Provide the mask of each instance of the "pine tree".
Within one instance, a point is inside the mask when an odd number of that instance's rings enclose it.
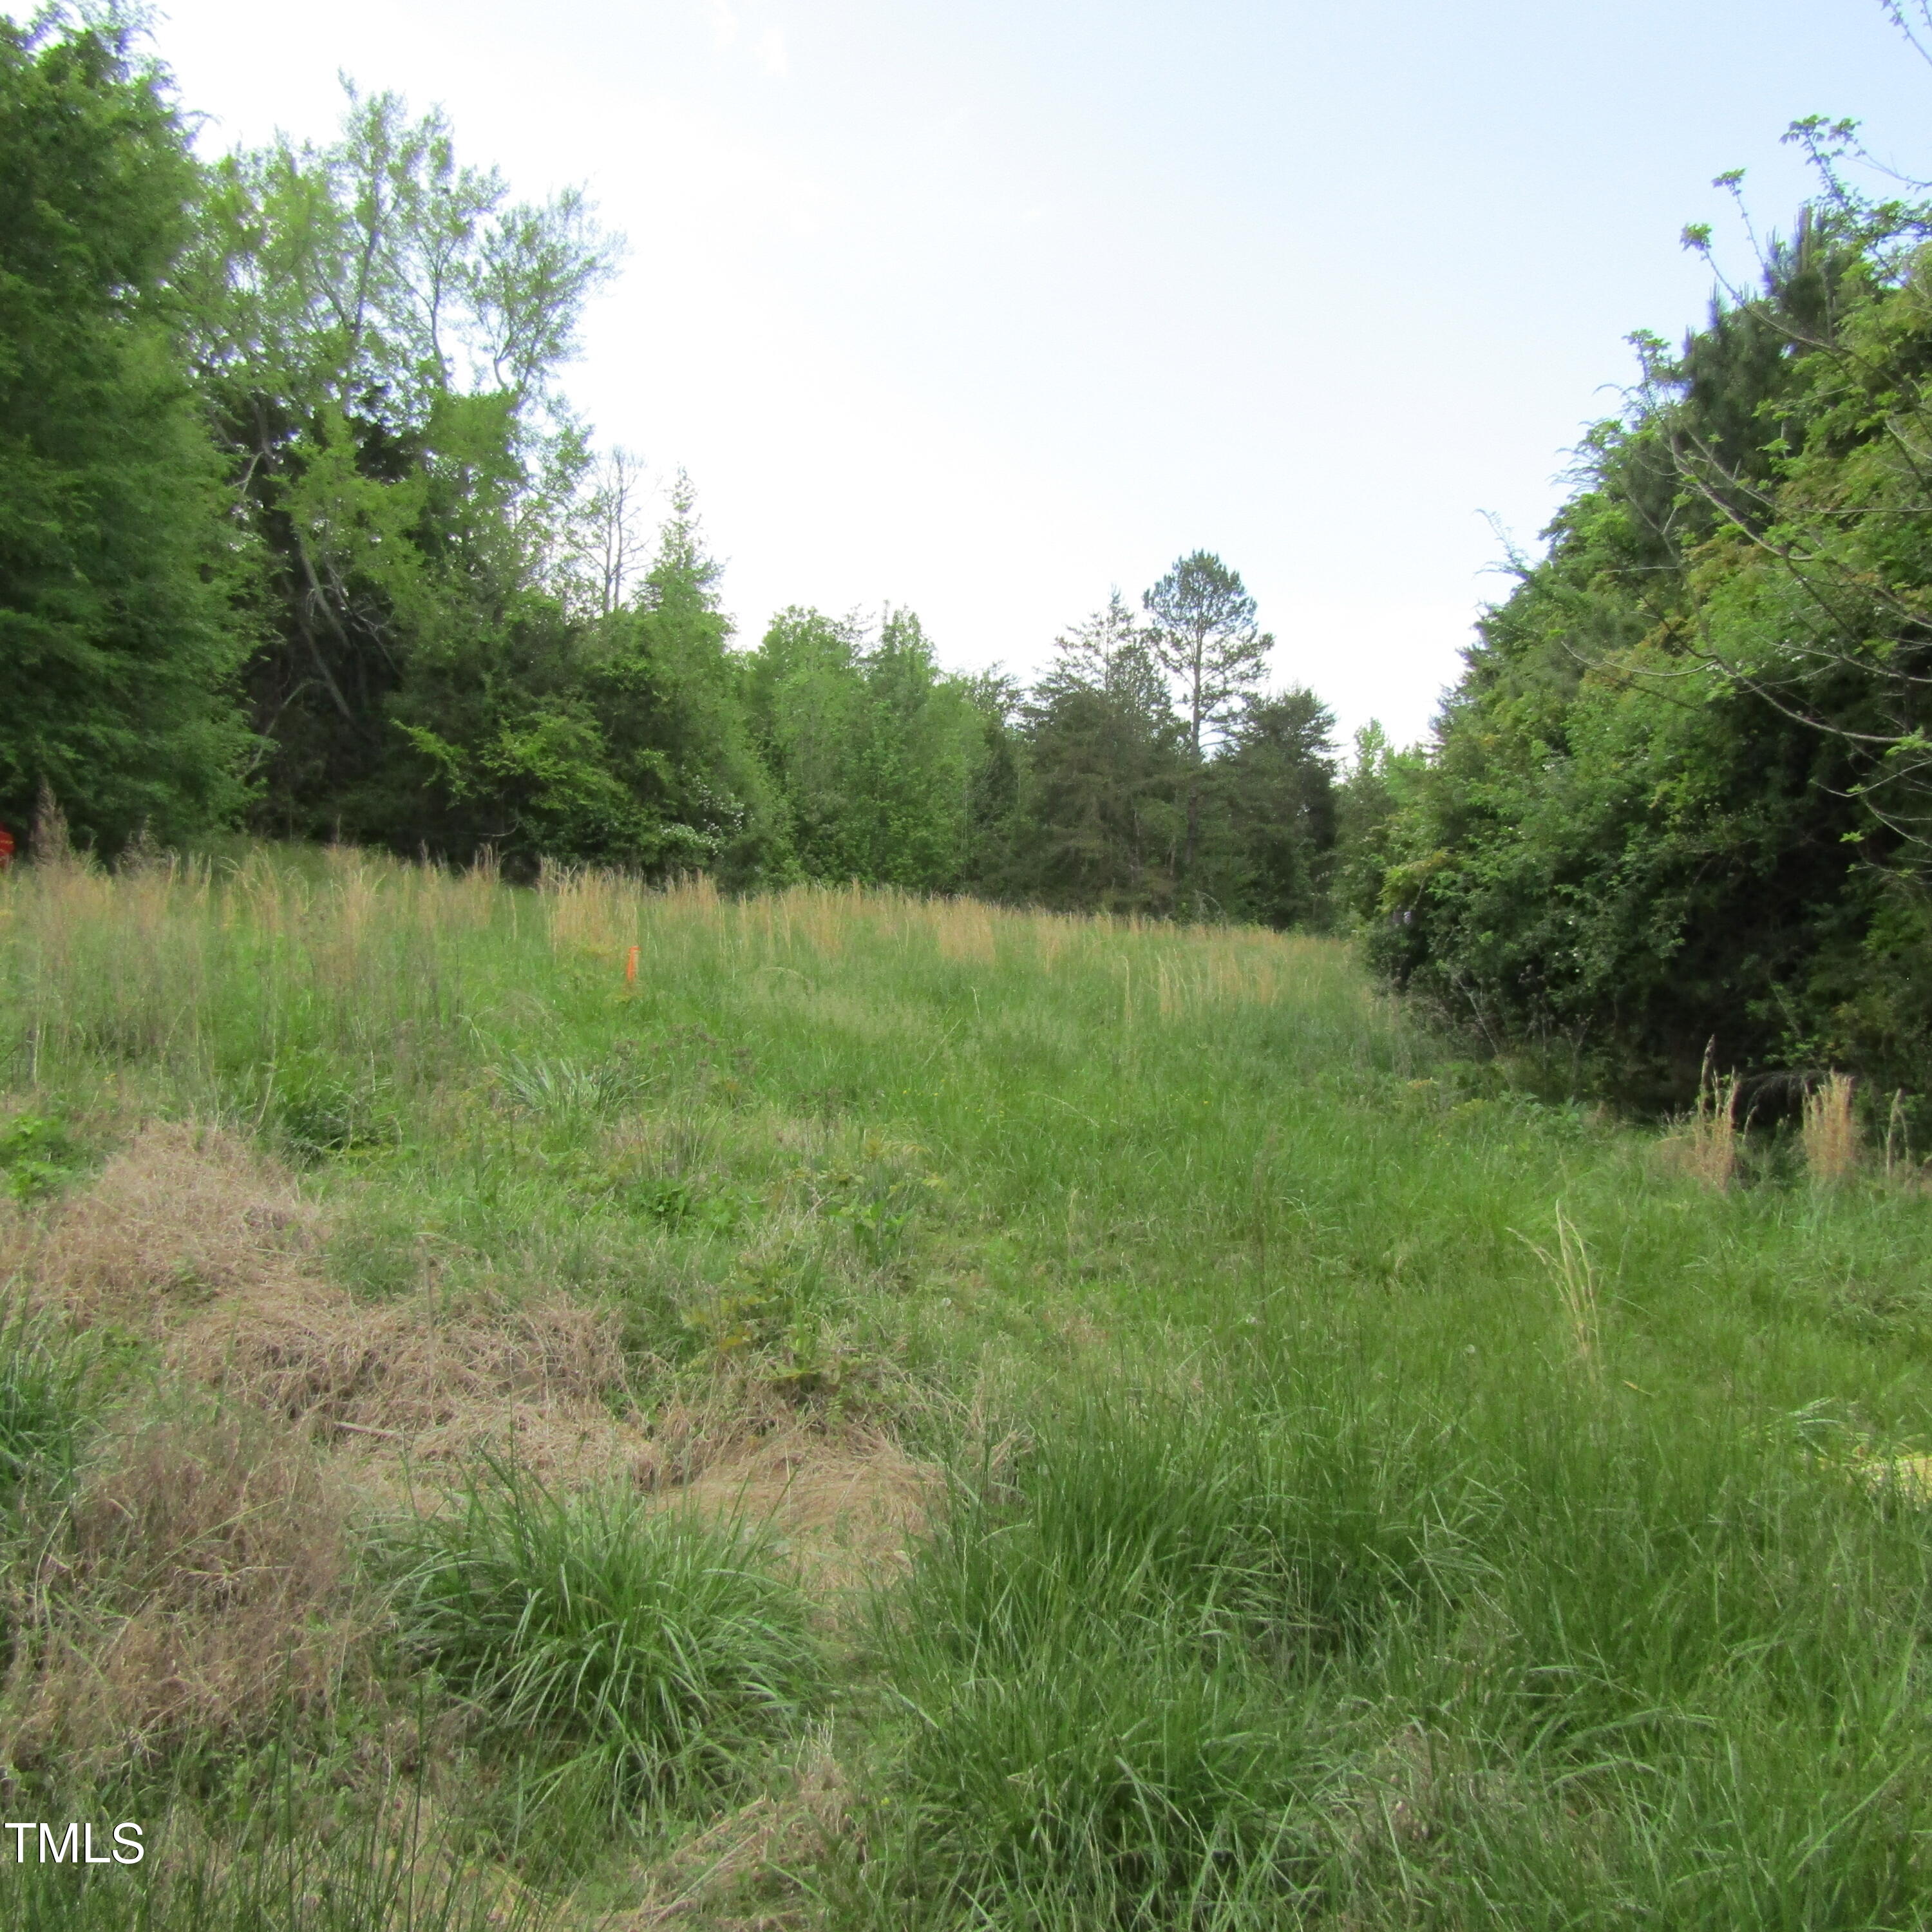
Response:
[[[1173,716],[1165,679],[1145,637],[1117,591],[1107,606],[1056,641],[1054,662],[1030,697],[1022,713],[1028,754],[1018,878],[1026,893],[1055,904],[1162,912],[1172,909],[1178,826],[1176,802],[1186,758],[1184,728]]]
[[[1256,602],[1238,574],[1212,554],[1198,550],[1180,559],[1142,600],[1153,621],[1149,635],[1153,652],[1163,668],[1180,682],[1192,770],[1186,792],[1186,829],[1181,867],[1183,880],[1192,882],[1198,843],[1202,772],[1209,734],[1228,722],[1234,706],[1258,688],[1274,639],[1258,629]]]

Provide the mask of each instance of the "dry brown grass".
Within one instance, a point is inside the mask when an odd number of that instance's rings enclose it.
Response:
[[[1592,1259],[1580,1232],[1566,1216],[1560,1202],[1555,1212],[1557,1246],[1554,1252],[1520,1233],[1517,1236],[1545,1265],[1562,1311],[1576,1366],[1593,1377],[1600,1372],[1601,1346],[1599,1287]]]
[[[49,1212],[16,1214],[0,1226],[0,1271],[22,1276],[32,1298],[80,1323],[106,1319],[137,1327],[166,1322],[214,1294],[296,1280],[311,1267],[317,1218],[290,1177],[258,1159],[242,1142],[218,1130],[176,1123],[151,1123],[108,1161],[92,1186]]]
[[[831,1433],[794,1424],[709,1462],[680,1492],[679,1502],[770,1522],[784,1540],[806,1588],[836,1608],[902,1571],[938,1504],[942,1479],[937,1466],[914,1460],[886,1436],[860,1432]]]
[[[608,1932],[650,1932],[671,1925],[711,1928],[722,1932],[776,1932],[808,1922],[812,1917],[790,1874],[808,1867],[848,1830],[851,1797],[842,1769],[822,1738],[808,1748],[794,1784],[781,1795],[765,1794],[730,1813],[683,1844],[652,1869],[640,1903],[604,1922]]]
[[[990,965],[997,962],[994,921],[990,909],[980,902],[965,898],[934,902],[927,910],[940,956],[955,960]]]
[[[319,1216],[287,1174],[220,1130],[165,1124],[149,1125],[108,1162],[92,1185],[51,1211],[13,1214],[0,1227],[0,1270],[22,1280],[31,1301],[82,1326],[104,1320],[153,1336],[176,1371],[336,1444],[434,1462],[498,1442],[539,1468],[644,1466],[650,1447],[638,1424],[622,1420],[627,1373],[615,1315],[555,1295],[520,1303],[481,1293],[457,1303],[425,1288],[386,1305],[361,1304],[321,1274]]]
[[[1677,1120],[1658,1146],[1666,1162],[1717,1192],[1726,1191],[1736,1176],[1738,1161],[1738,1128],[1736,1116],[1738,1082],[1735,1074],[1719,1078],[1708,1052],[1701,1073],[1697,1103],[1693,1112]]]
[[[797,1410],[752,1377],[722,1373],[645,1413],[634,1398],[617,1312],[554,1293],[520,1300],[478,1288],[458,1298],[427,1286],[388,1303],[362,1302],[322,1274],[320,1216],[286,1172],[221,1130],[159,1123],[142,1129],[86,1189],[50,1211],[16,1214],[0,1227],[0,1266],[22,1280],[32,1302],[79,1325],[106,1320],[153,1336],[178,1376],[296,1430],[360,1466],[388,1500],[404,1482],[403,1468],[461,1471],[484,1448],[508,1454],[549,1480],[592,1480],[622,1472],[646,1489],[682,1487],[726,1465],[719,1481],[746,1491],[746,1504],[812,1527],[814,1543],[878,1556],[898,1533],[925,1478],[886,1444],[865,1436],[838,1444],[801,1430]]]
[[[345,1493],[306,1442],[243,1411],[210,1418],[148,1420],[114,1437],[86,1472],[62,1532],[50,1540],[34,1574],[14,1579],[14,1616],[23,1634],[9,1673],[4,1752],[16,1764],[58,1758],[68,1766],[96,1768],[147,1754],[188,1735],[223,1738],[259,1735],[284,1712],[325,1706],[335,1693],[369,1622],[358,1600],[346,1543]]]
[[[1836,1186],[1850,1178],[1858,1167],[1862,1154],[1862,1131],[1854,1110],[1855,1084],[1851,1078],[1834,1070],[1804,1096],[1800,1136],[1807,1171],[1815,1184]]]
[[[346,1436],[429,1461],[467,1455],[494,1438],[521,1437],[535,1462],[546,1465],[566,1442],[609,1463],[633,1459],[644,1445],[636,1429],[616,1419],[611,1405],[622,1402],[627,1376],[614,1314],[556,1297],[518,1304],[478,1296],[453,1304],[424,1291],[386,1304],[367,1305],[319,1279],[262,1282],[214,1304],[183,1324],[170,1340],[170,1358],[197,1380],[238,1394],[267,1412],[331,1438]]]

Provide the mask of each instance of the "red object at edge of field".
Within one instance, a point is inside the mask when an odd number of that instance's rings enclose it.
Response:
[[[0,824],[0,872],[3,872],[9,867],[15,854],[16,842],[7,826]]]

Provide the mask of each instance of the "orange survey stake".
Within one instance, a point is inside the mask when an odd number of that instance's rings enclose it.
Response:
[[[637,976],[640,947],[634,944],[628,950],[626,962],[625,974],[626,983],[634,983]]]

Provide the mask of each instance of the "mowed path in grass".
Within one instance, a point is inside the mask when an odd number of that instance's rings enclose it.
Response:
[[[764,1498],[800,1584],[825,1653],[749,1727],[703,1776],[657,1773],[639,1720],[544,1712],[538,1749],[474,1727],[430,1767],[458,1870],[541,1909],[855,1924],[1906,1924],[1924,1916],[1931,1755],[1922,1715],[1927,1516],[1903,1461],[1931,1446],[1932,1202],[1899,1160],[1824,1184],[1778,1147],[1714,1190],[1670,1136],[1520,1094],[1369,986],[1341,943],[1240,930],[1182,930],[810,888],[743,901],[571,874],[532,892],[355,855],[256,853],[225,868],[46,867],[0,886],[14,1280],[62,1334],[110,1334],[152,1369],[155,1414],[212,1388],[393,1517],[411,1481],[482,1496],[488,1453],[587,1503],[558,1535],[649,1543],[610,1489]],[[409,1685],[479,1709],[514,1618],[431,1644],[381,1562],[346,1554],[299,1614],[345,1634],[318,1652],[301,1719],[339,1742]],[[167,1789],[171,1762],[245,1763],[288,1715],[285,1691],[236,1682],[123,1753],[16,1671],[13,1755],[51,1802],[70,1762],[101,1788]],[[76,1429],[82,1502],[49,1481],[21,1509],[84,1536],[87,1481],[128,1480],[125,1362]],[[878,1506],[838,1511],[796,1510],[816,1470]]]

